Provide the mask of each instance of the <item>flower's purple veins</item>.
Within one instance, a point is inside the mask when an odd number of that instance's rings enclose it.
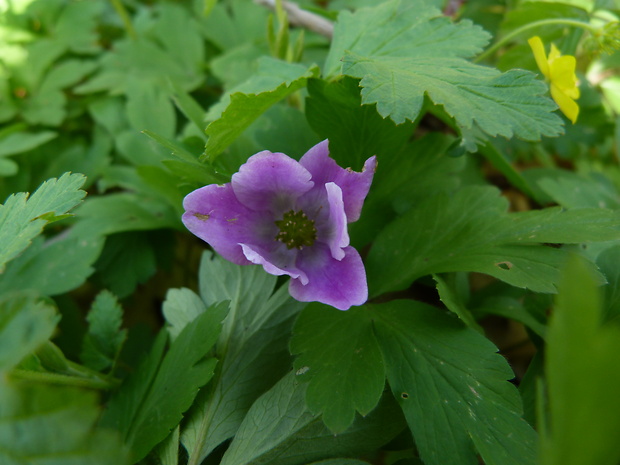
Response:
[[[365,270],[359,253],[351,246],[346,224],[358,219],[376,168],[376,157],[367,160],[361,173],[339,167],[329,156],[328,141],[323,141],[308,151],[299,162],[283,154],[264,151],[251,157],[232,178],[231,182],[222,186],[209,185],[190,193],[185,199],[183,221],[189,230],[208,243],[225,258],[240,265],[259,264],[270,274],[290,276],[289,293],[299,301],[318,301],[342,310],[365,303],[368,295]]]

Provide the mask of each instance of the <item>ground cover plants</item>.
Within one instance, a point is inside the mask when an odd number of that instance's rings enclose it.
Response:
[[[620,77],[620,4],[615,0],[518,1],[514,0],[301,0],[296,2],[233,0],[0,0],[0,337],[0,464],[447,465],[620,464],[620,369]]]

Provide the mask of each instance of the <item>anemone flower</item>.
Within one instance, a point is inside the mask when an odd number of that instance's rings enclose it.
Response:
[[[577,83],[577,78],[575,74],[576,60],[574,56],[568,55],[562,56],[554,44],[551,44],[551,50],[547,58],[542,40],[537,35],[527,40],[533,52],[537,65],[542,73],[550,83],[550,91],[552,97],[566,117],[574,124],[576,122],[579,112],[579,107],[575,100],[579,98],[580,92]]]
[[[300,301],[318,301],[342,310],[365,303],[368,294],[365,270],[359,253],[349,245],[348,224],[358,219],[376,169],[376,160],[374,156],[365,161],[363,172],[340,168],[330,156],[327,139],[309,150],[298,162],[282,153],[260,152],[250,157],[232,177],[231,182],[223,185],[210,185],[197,189],[186,196],[183,204],[186,211],[181,219],[191,232],[208,243],[224,258],[239,265],[259,264],[268,274],[290,276],[289,291],[292,297]]]

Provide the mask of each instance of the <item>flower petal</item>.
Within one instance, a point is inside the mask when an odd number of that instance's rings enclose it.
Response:
[[[260,214],[250,210],[238,201],[229,183],[224,185],[209,185],[192,192],[185,197],[183,205],[186,212],[182,215],[182,220],[186,227],[194,234],[211,245],[215,251],[231,262],[242,265],[246,265],[250,263],[243,253],[240,243],[251,241],[255,243],[262,238],[274,237],[277,232],[277,228],[273,222],[273,226]]]
[[[562,89],[559,88],[552,83],[550,89],[552,97],[566,117],[575,125],[579,112],[579,107],[577,103],[569,96],[564,93]]]
[[[545,77],[550,78],[549,66],[546,54],[542,40],[538,36],[534,36],[528,40],[528,44],[529,44],[531,48],[538,67],[542,73]]]
[[[317,241],[327,244],[330,249],[332,257],[337,260],[342,260],[345,255],[344,248],[348,246],[350,242],[347,227],[347,217],[345,213],[343,199],[342,191],[339,186],[332,182],[330,182],[324,185],[327,192],[327,201],[329,208],[329,213],[326,224],[317,224]]]
[[[362,172],[356,172],[350,169],[343,169],[329,156],[328,139],[314,146],[300,159],[300,163],[312,174],[312,179],[315,184],[315,189],[332,181],[342,189],[344,207],[348,222],[353,222],[359,219],[364,200],[369,191],[377,164],[375,156],[369,158],[365,163]]]
[[[297,263],[299,268],[305,271],[309,280],[305,286],[299,279],[291,279],[289,287],[289,291],[292,297],[302,302],[318,301],[332,306],[340,310],[348,310],[351,306],[364,304],[368,297],[368,293],[365,269],[359,254],[352,246],[344,248],[345,256],[340,261],[333,258],[327,246],[318,242],[310,249],[304,250],[299,253]]]
[[[566,55],[557,58],[550,66],[551,82],[559,88],[563,90],[564,93],[573,99],[579,98],[580,93],[577,84],[577,78],[575,72],[576,64],[576,60],[574,56]]]
[[[241,166],[239,172],[234,174],[231,181],[234,192],[240,202],[247,207],[256,211],[269,211],[276,215],[293,208],[296,199],[314,186],[310,173],[297,161],[282,153],[275,153],[264,151],[251,156],[246,163]]]
[[[273,250],[268,250],[255,245],[241,244],[245,257],[251,262],[263,266],[264,270],[268,273],[276,276],[287,275],[294,279],[299,279],[301,283],[308,283],[308,278],[306,274],[295,266],[295,263],[297,255],[296,250],[286,250],[284,244],[270,248]]]

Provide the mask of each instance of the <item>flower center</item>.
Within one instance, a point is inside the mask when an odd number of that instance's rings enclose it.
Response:
[[[283,219],[275,222],[280,230],[275,239],[285,244],[288,249],[296,248],[300,250],[305,246],[313,246],[317,236],[317,231],[314,225],[314,221],[309,219],[303,211],[297,211],[291,210],[283,214]]]

